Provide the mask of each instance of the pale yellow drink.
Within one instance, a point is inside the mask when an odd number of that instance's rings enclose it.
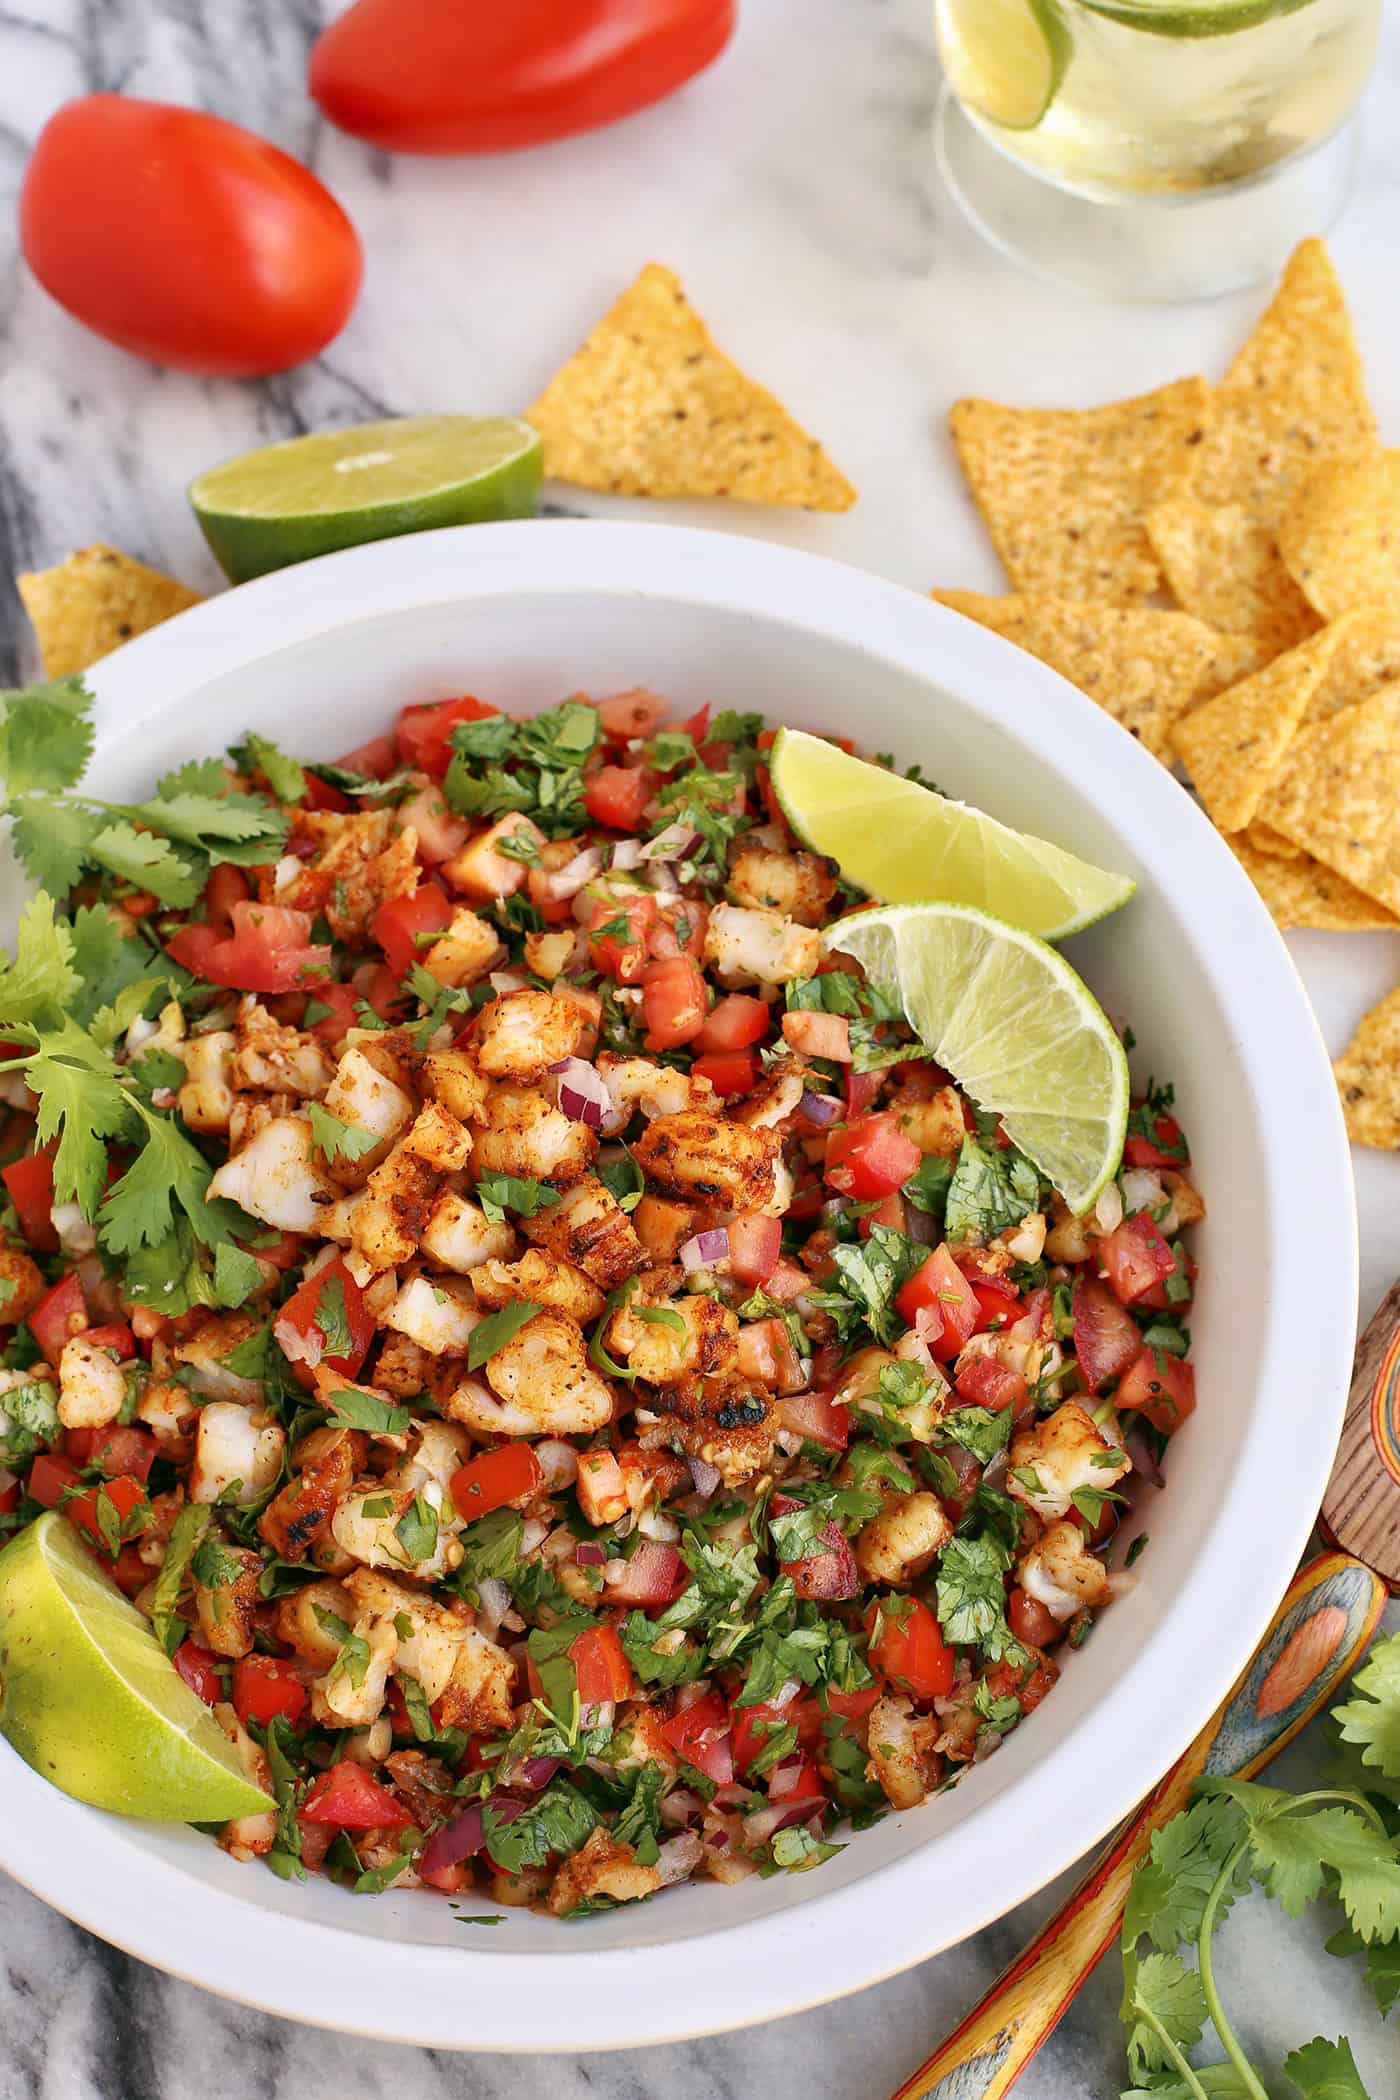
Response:
[[[1306,150],[1332,134],[1354,108],[1374,60],[1383,0],[1036,0],[935,0],[939,45],[951,87],[986,138],[1054,183],[1090,197],[1202,192],[1244,180]]]

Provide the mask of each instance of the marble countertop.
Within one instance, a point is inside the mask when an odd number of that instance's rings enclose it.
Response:
[[[670,103],[607,131],[528,154],[486,161],[390,162],[326,127],[300,89],[308,47],[334,0],[0,0],[0,685],[33,667],[10,576],[101,538],[205,588],[219,583],[183,497],[192,473],[253,443],[378,414],[433,409],[513,410],[527,401],[646,258],[675,266],[721,341],[819,435],[862,492],[858,506],[838,520],[672,504],[647,513],[783,540],[861,564],[912,586],[1004,587],[945,440],[944,411],[966,390],[1017,402],[1094,403],[1197,369],[1216,374],[1260,306],[1258,293],[1175,311],[1101,305],[1023,277],[981,244],[940,189],[930,143],[937,79],[928,0],[744,0],[735,44],[710,73]],[[826,2010],[743,2034],[627,2055],[575,2059],[458,2057],[347,2040],[233,2007],[151,1971],[87,1936],[10,1883],[0,1897],[0,2100],[292,2100],[306,2091],[393,2100],[627,2100],[664,2091],[668,2100],[883,2100],[1047,1916],[1068,1880],[948,1955]],[[365,291],[348,329],[320,361],[262,384],[210,383],[152,369],[83,333],[43,296],[14,255],[12,201],[34,133],[60,100],[94,87],[197,103],[250,125],[311,162],[356,217],[368,255]],[[1240,1906],[1225,1936],[1225,1968],[1243,1995],[1245,2036],[1273,2061],[1311,2034],[1350,2031],[1376,2100],[1394,2091],[1394,2039],[1362,2004],[1349,1968],[1324,1958],[1315,1921],[1292,1924],[1257,1900]],[[1394,245],[1400,198],[1400,19],[1392,8],[1372,99],[1360,194],[1331,243],[1355,310],[1383,431],[1400,436],[1400,281]],[[1106,1961],[1017,2089],[1025,2100],[1110,2100],[1122,2083],[1115,1962]],[[1400,936],[1298,936],[1291,941],[1334,1051],[1365,1008],[1400,978]],[[1357,1154],[1365,1317],[1400,1267],[1400,1160]],[[1277,1768],[1295,1786],[1321,1767],[1315,1730]],[[568,492],[571,507],[602,515],[628,507]]]

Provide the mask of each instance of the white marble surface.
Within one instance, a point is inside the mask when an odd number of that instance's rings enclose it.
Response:
[[[927,0],[743,0],[740,34],[716,68],[677,99],[609,131],[507,160],[394,163],[325,128],[300,90],[305,52],[335,0],[0,0],[0,682],[31,662],[8,576],[102,537],[210,589],[218,583],[182,495],[197,470],[258,440],[383,412],[520,407],[645,258],[673,264],[723,342],[817,431],[863,493],[840,520],[667,504],[649,513],[805,544],[908,583],[1002,587],[943,434],[946,405],[970,389],[1015,401],[1090,403],[1196,369],[1217,373],[1261,303],[1258,294],[1172,312],[1097,305],[1026,279],[980,245],[939,189],[929,143],[937,79]],[[0,2100],[292,2100],[308,2090],[364,2100],[574,2100],[666,2094],[669,2100],[882,2100],[1049,1913],[1054,1891],[938,1962],[795,2023],[645,2054],[576,2060],[458,2058],[346,2041],[227,2006],[127,1961],[7,1884],[0,1899]],[[347,331],[315,365],[259,385],[204,382],[152,369],[84,334],[44,297],[14,256],[11,202],[35,130],[61,99],[97,87],[195,102],[250,124],[311,161],[356,216],[369,257],[365,292]],[[1358,2003],[1349,1972],[1322,1956],[1316,1924],[1291,1926],[1257,1902],[1242,1906],[1225,1935],[1251,2038],[1275,2060],[1306,2035],[1350,2029],[1377,2100],[1397,2092],[1395,2042]],[[1362,191],[1332,243],[1354,306],[1384,430],[1399,436],[1400,21],[1392,7],[1370,114]],[[1104,1964],[1018,2089],[1026,2100],[1107,2100],[1121,2085],[1112,1962]],[[1311,937],[1293,943],[1334,1050],[1365,1007],[1400,977],[1400,937]],[[1400,1266],[1400,1160],[1358,1156],[1366,1313]],[[1315,1731],[1282,1766],[1295,1784],[1322,1760]],[[557,490],[574,509],[625,508]]]

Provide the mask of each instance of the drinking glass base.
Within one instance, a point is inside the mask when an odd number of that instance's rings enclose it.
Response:
[[[1211,298],[1254,284],[1276,274],[1299,239],[1326,231],[1345,207],[1356,182],[1361,126],[1355,117],[1319,145],[1250,181],[1211,191],[1096,199],[1059,187],[993,144],[945,85],[936,118],[936,154],[943,178],[967,218],[982,235],[1011,259],[1038,274],[1117,301],[1172,303]]]

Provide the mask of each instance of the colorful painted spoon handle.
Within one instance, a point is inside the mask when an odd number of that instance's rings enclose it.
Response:
[[[1300,1570],[1251,1661],[1220,1709],[1123,1830],[1108,1851],[1016,1962],[1009,1967],[943,2044],[895,2094],[892,2100],[1004,2100],[1118,1932],[1131,1877],[1156,1831],[1186,1804],[1192,1780],[1204,1773],[1250,1777],[1270,1761],[1336,1692],[1369,1643],[1387,1597],[1386,1586],[1366,1566],[1344,1554],[1329,1552]]]

